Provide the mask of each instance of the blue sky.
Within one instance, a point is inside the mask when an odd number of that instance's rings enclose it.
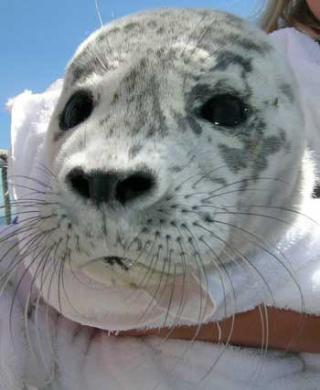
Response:
[[[5,110],[5,103],[11,97],[16,95],[26,89],[30,89],[35,92],[42,92],[50,83],[63,75],[66,64],[79,44],[93,31],[100,26],[96,11],[95,0],[0,0],[0,51],[1,55],[0,64],[0,148],[9,148],[10,116]],[[105,23],[113,19],[139,10],[164,7],[201,7],[221,9],[246,17],[253,18],[263,1],[259,0],[132,0],[98,0],[99,6],[102,18]]]

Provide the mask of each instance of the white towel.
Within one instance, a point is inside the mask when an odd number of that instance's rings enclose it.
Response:
[[[309,36],[292,28],[285,28],[273,32],[270,36],[274,44],[286,58],[292,68],[297,79],[300,90],[300,95],[302,99],[302,106],[304,111],[306,122],[306,134],[309,142],[309,146],[315,154],[315,159],[318,163],[318,175],[320,172],[320,102],[319,96],[320,86],[320,44],[311,39]]]
[[[15,289],[15,277],[0,298],[0,390],[21,390],[25,384],[40,389],[79,390],[170,390],[202,390],[265,389],[320,390],[320,360],[317,355],[303,354],[289,354],[230,347],[226,348],[205,342],[163,341],[156,337],[134,338],[120,338],[79,324],[92,324],[107,329],[123,329],[132,327],[136,320],[131,318],[132,313],[117,313],[115,303],[108,308],[116,313],[113,320],[100,311],[107,305],[98,305],[106,296],[104,291],[92,289],[92,295],[81,291],[81,284],[77,285],[72,301],[80,310],[72,311],[70,307],[62,305],[63,316],[58,315],[56,311],[41,303],[37,312],[26,318],[24,311],[27,285],[22,287],[11,311],[11,305]],[[232,286],[225,280],[225,291],[222,295],[221,281],[216,272],[208,275],[209,284],[207,293],[208,303],[205,321],[218,320],[226,316],[225,306],[228,310],[228,315],[248,310],[261,303],[313,313],[320,313],[320,264],[318,257],[320,250],[320,229],[316,222],[302,216],[273,249],[274,256],[266,246],[259,257],[250,260],[259,272],[254,272],[249,265],[230,265],[227,270]],[[58,82],[45,93],[36,95],[27,91],[12,101],[12,160],[11,171],[13,175],[24,175],[45,178],[38,163],[45,160],[44,137],[51,111],[60,91],[62,83]],[[194,276],[190,281],[188,300],[191,308],[198,308],[199,284]],[[142,325],[151,326],[163,325],[163,309],[160,303],[160,311]],[[15,199],[21,199],[27,190],[16,185],[18,179],[12,176]],[[2,270],[19,255],[19,244],[6,257]],[[320,201],[310,200],[311,215],[320,215]],[[197,322],[190,309],[182,319],[183,323]],[[74,290],[76,281],[69,274],[69,289]],[[35,355],[29,351],[27,338],[34,348]],[[7,246],[2,243],[0,252],[7,253]],[[2,232],[2,237],[10,237],[7,229]],[[95,310],[88,313],[85,308],[93,306]],[[50,303],[58,308],[54,298]],[[145,305],[143,299],[137,303]],[[19,225],[9,228],[17,229]]]

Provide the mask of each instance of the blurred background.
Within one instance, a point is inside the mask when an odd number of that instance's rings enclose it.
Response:
[[[27,89],[36,93],[44,91],[53,81],[63,76],[66,65],[77,47],[88,35],[100,26],[100,16],[104,24],[127,14],[147,9],[165,7],[191,7],[219,9],[236,14],[254,23],[263,5],[263,0],[113,0],[12,0],[0,0],[0,51],[1,55],[0,66],[0,149],[9,149],[10,116],[6,108],[6,101]],[[0,179],[0,194],[2,194],[2,181]],[[0,205],[4,204],[0,195]],[[2,172],[0,158],[0,173]],[[2,214],[2,209],[0,209],[0,219]]]

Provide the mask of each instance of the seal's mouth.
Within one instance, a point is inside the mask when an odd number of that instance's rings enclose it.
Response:
[[[131,265],[132,265],[132,261],[129,259],[124,257],[114,256],[107,256],[103,258],[103,262],[107,264],[112,266],[116,265],[120,266],[123,270],[128,271]]]
[[[84,269],[89,267],[95,264],[99,264],[104,265],[108,267],[119,267],[123,270],[128,272],[133,265],[135,263],[130,258],[118,256],[112,255],[114,256],[101,256],[93,258],[92,258],[80,266],[79,269]]]

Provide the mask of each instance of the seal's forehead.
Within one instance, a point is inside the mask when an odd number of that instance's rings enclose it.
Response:
[[[94,73],[104,73],[114,70],[122,63],[141,53],[152,55],[162,48],[169,49],[180,44],[180,48],[190,46],[206,50],[210,55],[222,48],[235,50],[239,52],[258,55],[266,55],[271,50],[271,46],[263,33],[239,18],[232,15],[210,10],[182,9],[167,9],[158,11],[147,12],[131,16],[115,21],[99,30],[87,39],[79,48],[69,66],[68,72],[70,83],[81,82]]]

